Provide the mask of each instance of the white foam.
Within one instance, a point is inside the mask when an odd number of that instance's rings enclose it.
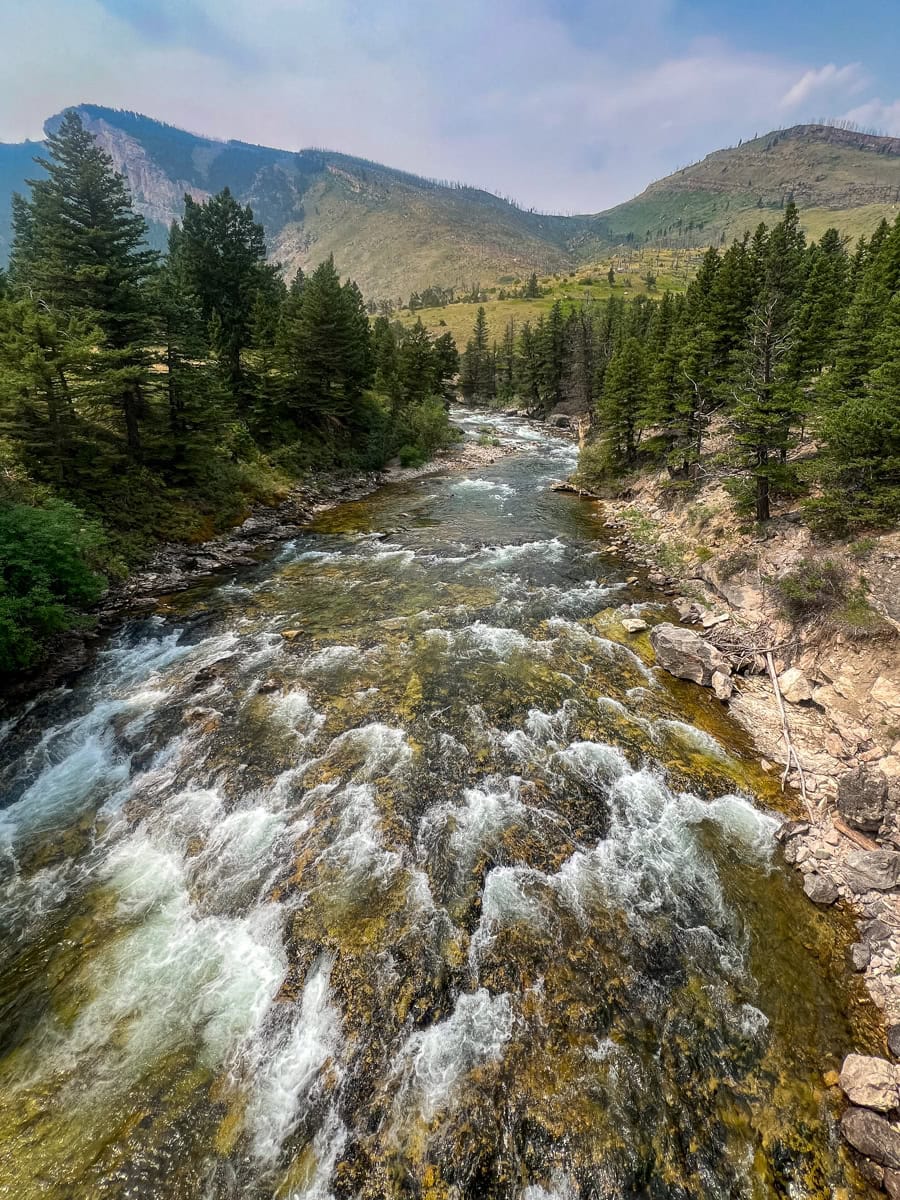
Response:
[[[474,1068],[487,1062],[499,1060],[504,1046],[512,1034],[514,1019],[511,1002],[506,993],[493,996],[484,987],[475,993],[458,995],[453,1011],[447,1019],[411,1036],[399,1051],[399,1062],[404,1078],[394,1103],[401,1120],[412,1108],[428,1122],[450,1102],[459,1081]]]
[[[315,964],[307,977],[299,1004],[282,1003],[273,1014],[278,1031],[274,1035],[271,1029],[253,1045],[249,1054],[252,1077],[252,1092],[246,1112],[246,1121],[255,1158],[265,1163],[274,1163],[285,1141],[296,1128],[303,1114],[304,1102],[308,1099],[325,1064],[338,1053],[341,1039],[340,1015],[331,1002],[329,986],[333,959],[324,955]],[[330,1139],[335,1150],[334,1139],[340,1137],[340,1129],[336,1124]],[[318,1161],[324,1173],[328,1154]],[[328,1168],[325,1182],[332,1172]]]
[[[361,655],[358,647],[347,645],[332,645],[314,653],[304,660],[301,669],[305,674],[347,669],[357,665],[361,660]]]

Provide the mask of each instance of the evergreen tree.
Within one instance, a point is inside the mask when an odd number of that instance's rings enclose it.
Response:
[[[94,325],[100,332],[94,369],[95,403],[105,402],[122,417],[128,451],[135,459],[141,455],[141,420],[146,414],[146,388],[151,357],[149,349],[152,327],[145,284],[157,265],[157,255],[146,246],[146,223],[132,209],[126,180],[114,170],[110,157],[98,147],[75,110],[66,111],[57,130],[47,136],[49,157],[36,159],[48,177],[29,181],[31,199],[16,198],[13,211],[14,233],[10,273],[16,294],[30,296],[64,321],[74,319]]]
[[[637,452],[641,429],[641,416],[646,397],[647,385],[646,369],[641,342],[636,336],[628,336],[612,356],[606,373],[597,416],[600,433],[606,447],[609,465],[614,474],[632,469],[637,460]]]
[[[285,387],[286,406],[297,425],[349,425],[357,422],[363,393],[371,381],[373,370],[370,327],[362,298],[356,285],[343,287],[330,255],[306,280],[296,305],[287,307],[279,329],[277,351]]]
[[[227,187],[203,204],[186,195],[182,230],[178,245],[185,277],[198,300],[201,311],[210,331],[210,340],[221,361],[228,385],[236,401],[245,404],[249,401],[242,356],[251,343],[255,302],[259,291],[271,285],[275,269],[265,263],[266,247],[263,227],[255,220],[250,206],[240,206]]]
[[[87,431],[77,409],[90,406],[90,388],[87,383],[100,331],[79,317],[63,318],[29,300],[0,299],[0,429],[13,445],[20,460],[35,479],[51,483],[66,493],[75,490],[85,477],[90,459],[98,454],[96,442],[92,451],[87,442]]]
[[[495,393],[495,382],[493,357],[488,342],[486,315],[484,307],[480,306],[478,310],[472,336],[461,358],[460,367],[460,387],[465,398],[486,401],[492,399]]]

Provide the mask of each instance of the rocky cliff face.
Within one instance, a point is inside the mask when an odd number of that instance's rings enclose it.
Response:
[[[212,193],[184,179],[171,179],[154,160],[139,141],[105,119],[85,116],[84,123],[105,151],[110,155],[117,170],[128,178],[134,206],[148,221],[168,227],[182,216],[186,193],[199,202],[207,200]]]

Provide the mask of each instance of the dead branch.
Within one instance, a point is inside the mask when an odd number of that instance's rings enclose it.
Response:
[[[774,666],[772,651],[767,651],[765,657],[769,675],[775,694],[781,720],[782,732],[787,752],[785,770],[782,777],[781,783],[783,791],[790,773],[792,760],[796,768],[799,779],[802,798],[807,811],[812,819],[813,814],[807,796],[804,773],[791,739],[788,723],[781,692]]]

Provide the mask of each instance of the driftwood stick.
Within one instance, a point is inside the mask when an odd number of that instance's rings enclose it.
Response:
[[[834,815],[832,821],[834,828],[843,835],[865,850],[879,850],[878,843],[867,837],[862,833],[853,829],[838,815]]]
[[[808,812],[812,816],[811,810],[807,796],[803,769],[793,745],[788,725],[787,716],[775,669],[773,656],[771,651],[767,651],[765,656],[769,675],[777,701],[781,721],[782,733],[786,748],[786,762],[785,769],[782,779],[782,790],[784,790],[791,768],[792,761],[796,767],[799,779],[802,798]]]

